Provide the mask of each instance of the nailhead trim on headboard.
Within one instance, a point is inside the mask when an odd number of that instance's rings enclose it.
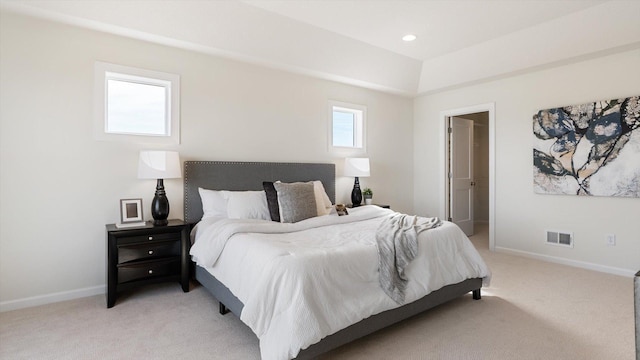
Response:
[[[335,164],[309,163],[257,162],[207,161],[184,161],[184,211],[185,221],[189,223],[196,223],[202,217],[202,207],[198,192],[198,187],[219,190],[262,190],[262,182],[280,180],[285,182],[321,180],[331,201],[335,204]]]

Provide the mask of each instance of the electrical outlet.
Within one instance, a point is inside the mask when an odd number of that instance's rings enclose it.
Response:
[[[616,245],[616,241],[615,234],[607,234],[606,237],[607,246],[614,246]]]

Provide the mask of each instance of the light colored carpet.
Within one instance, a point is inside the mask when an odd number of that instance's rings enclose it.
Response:
[[[488,251],[487,228],[481,227],[479,233],[471,238],[493,271],[492,286],[483,290],[483,300],[474,301],[467,295],[328,353],[322,359],[610,359],[635,359],[633,292],[633,279],[554,264]],[[0,359],[259,359],[258,340],[232,313],[225,316],[218,315],[218,303],[200,286],[193,284],[190,293],[183,293],[176,282],[149,286],[120,295],[115,307],[107,309],[103,295],[8,312],[0,313]]]

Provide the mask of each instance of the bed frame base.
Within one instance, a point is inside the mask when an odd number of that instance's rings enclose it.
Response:
[[[226,306],[221,302],[219,302],[219,310],[220,314],[225,315],[230,312],[230,310],[226,308]]]
[[[310,346],[306,349],[301,350],[296,359],[310,359],[336,348],[425,311],[453,299],[472,292],[474,301],[481,299],[482,278],[466,279],[459,283],[446,286],[414,302],[372,316],[326,337],[319,342]],[[232,294],[230,290],[202,267],[196,265],[195,277],[219,302],[220,313],[224,315],[229,312],[234,313],[239,319],[244,305]]]
[[[480,289],[475,289],[477,290],[473,290],[472,295],[474,300],[480,300],[481,298],[481,293]]]
[[[234,313],[239,318],[244,305],[242,303],[236,296],[232,294],[230,290],[202,267],[195,265],[195,279],[201,284],[219,301],[219,308],[220,314],[224,315],[230,312]]]

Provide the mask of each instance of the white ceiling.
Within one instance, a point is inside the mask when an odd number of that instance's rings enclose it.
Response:
[[[0,9],[18,12],[97,30],[240,60],[303,74],[410,96],[454,87],[579,60],[597,55],[640,47],[640,0],[444,0],[371,0],[248,0],[244,1],[230,0],[144,0],[130,1],[108,0],[0,0]],[[417,40],[411,43],[403,42],[400,38],[408,32],[417,35]]]
[[[439,56],[509,34],[522,29],[546,22],[605,2],[606,0],[558,1],[522,0],[462,1],[418,1],[414,0],[376,1],[348,0],[335,1],[317,0],[298,1],[284,0],[246,0],[245,3],[342,35],[419,60],[425,60]],[[418,39],[410,43],[402,41],[402,36],[409,33],[416,35]]]

